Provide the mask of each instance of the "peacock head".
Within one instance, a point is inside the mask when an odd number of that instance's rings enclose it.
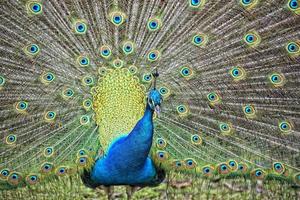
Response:
[[[151,89],[148,95],[147,102],[148,100],[148,104],[152,110],[154,110],[158,115],[160,112],[160,106],[162,102],[162,97],[160,93],[155,89]]]

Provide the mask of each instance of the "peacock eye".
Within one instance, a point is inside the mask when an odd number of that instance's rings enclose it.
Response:
[[[86,150],[82,149],[80,150],[79,150],[77,155],[80,156],[87,155]]]
[[[198,145],[202,144],[202,139],[199,135],[195,134],[191,136],[191,140],[193,144]]]
[[[46,85],[54,81],[55,79],[55,75],[54,74],[50,72],[45,72],[47,73],[42,74],[41,79],[42,83],[46,84]]]
[[[188,0],[189,2],[189,7],[190,7],[194,9],[198,9],[203,7],[205,3],[205,0]]]
[[[111,22],[116,26],[120,26],[124,21],[125,16],[124,13],[120,12],[116,11],[118,12],[113,12],[109,14],[110,16]]]
[[[290,0],[288,5],[290,9],[294,10],[298,8],[299,6],[298,0]]]
[[[92,105],[92,101],[89,99],[87,99],[83,101],[83,105],[84,109],[89,110],[90,109]]]
[[[230,70],[230,75],[235,79],[233,80],[237,81],[241,80],[245,78],[245,70],[241,67],[234,67]]]
[[[119,59],[115,59],[113,62],[113,66],[116,68],[119,68],[123,67],[124,62],[123,61]]]
[[[198,6],[201,2],[201,0],[191,0],[191,4],[194,6]]]
[[[40,49],[38,45],[36,44],[30,44],[32,45],[28,45],[25,49],[25,53],[30,56],[34,56],[38,54],[40,51]]]
[[[28,103],[24,101],[21,101],[17,103],[16,107],[17,111],[22,112],[26,111],[28,108]]]
[[[125,55],[129,55],[129,54],[133,53],[134,49],[134,45],[133,42],[127,41],[128,42],[124,42],[123,47],[124,48],[122,48]]]
[[[188,109],[186,105],[178,105],[176,109],[178,114],[181,116],[186,116],[188,113]]]
[[[48,173],[52,171],[53,169],[53,164],[51,163],[45,162],[47,163],[43,163],[41,166],[41,172],[44,173]]]
[[[186,159],[185,162],[185,166],[187,169],[191,169],[195,168],[197,164],[196,163],[193,159]]]
[[[53,147],[46,147],[44,150],[44,156],[47,157],[51,157],[52,156],[54,152]]]
[[[199,46],[199,47],[203,46],[207,43],[208,39],[206,35],[202,33],[197,33],[199,34],[195,34],[192,39],[192,41],[195,46]]]
[[[57,167],[56,173],[58,176],[62,176],[66,174],[67,170],[66,167],[59,167],[58,169]]]
[[[281,132],[285,133],[289,133],[292,129],[292,128],[291,124],[287,121],[283,121],[279,123],[279,128]]]
[[[220,102],[220,99],[218,94],[214,92],[210,92],[207,96],[207,98],[211,104],[216,104]]]
[[[11,172],[7,169],[2,169],[0,173],[0,178],[5,179],[7,176],[8,178],[8,176],[10,173]]]
[[[5,83],[5,78],[2,76],[0,76],[0,87],[4,85]]]
[[[242,3],[247,5],[251,3],[252,0],[242,0]]]
[[[80,20],[79,20],[77,21],[76,21],[74,26],[75,28],[75,33],[78,34],[85,34],[87,30],[87,25],[84,21]]]
[[[56,113],[53,111],[49,111],[47,112],[46,112],[45,116],[45,120],[48,121],[53,121],[56,117]]]
[[[282,166],[284,165],[278,162],[275,163],[273,163],[273,170],[277,173],[282,174],[285,170],[284,166]]]
[[[86,77],[83,77],[82,81],[83,85],[90,86],[92,86],[94,83],[94,79],[93,78],[89,76],[84,76]]]
[[[156,18],[152,18],[148,20],[147,26],[148,30],[152,31],[156,31],[156,30],[160,29],[161,25],[161,23],[160,19]]]
[[[219,126],[219,128],[222,134],[226,136],[227,135],[231,134],[232,131],[231,126],[230,124],[226,123],[220,123]]]
[[[132,65],[129,67],[129,72],[132,74],[136,74],[137,72],[137,67],[136,67]]]
[[[84,156],[78,157],[77,162],[78,165],[82,167],[85,167],[87,164],[87,157],[85,154]]]
[[[16,135],[11,134],[7,136],[6,139],[6,143],[9,144],[14,144],[17,140],[17,139]]]
[[[89,124],[90,120],[89,116],[85,115],[83,115],[82,117],[81,115],[80,122],[81,125],[85,125]]]
[[[42,13],[42,4],[38,2],[30,2],[27,4],[27,8],[28,10],[31,14],[36,15]]]
[[[285,83],[285,79],[284,75],[277,72],[272,73],[269,77],[269,79],[271,83],[274,87],[280,87],[284,85]]]
[[[256,31],[252,31],[248,33],[244,36],[244,41],[247,45],[251,47],[255,47],[260,43],[261,39],[257,32]]]
[[[168,157],[167,153],[164,151],[157,151],[156,156],[159,161],[165,161]]]
[[[87,66],[91,63],[90,62],[89,58],[84,56],[80,56],[78,59],[79,65],[83,67]]]
[[[150,82],[152,79],[152,75],[150,74],[144,74],[143,77],[143,82]]]
[[[100,53],[102,57],[106,59],[110,57],[111,55],[111,50],[109,46],[103,45],[105,46],[100,47]]]
[[[287,49],[289,53],[294,53],[299,52],[299,45],[297,43],[293,42],[292,42],[287,45]]]
[[[251,173],[252,177],[256,178],[257,179],[261,179],[259,180],[264,179],[265,173],[262,169],[254,169]]]
[[[27,183],[31,185],[33,185],[37,183],[38,181],[38,176],[36,175],[28,175],[26,178]]]
[[[151,62],[157,61],[158,60],[160,56],[160,52],[157,50],[153,50],[149,52],[148,55],[148,60]]]
[[[252,105],[247,105],[243,107],[243,110],[247,118],[248,116],[250,118],[255,116],[255,111],[256,113],[254,106]]]
[[[158,138],[156,142],[156,144],[157,148],[162,149],[164,149],[165,148],[167,144],[165,140],[162,138]]]

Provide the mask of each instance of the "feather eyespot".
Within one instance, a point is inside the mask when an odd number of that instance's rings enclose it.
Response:
[[[208,39],[207,35],[206,35],[202,33],[198,33],[194,35],[192,39],[192,43],[196,46],[201,47],[203,47],[207,44],[208,40]]]
[[[91,109],[92,105],[93,104],[91,99],[85,99],[83,102],[83,106],[86,111],[87,109],[87,111]]]
[[[82,84],[85,86],[90,86],[94,85],[94,81],[93,77],[89,76],[84,76],[82,79]]]
[[[212,105],[216,105],[221,103],[221,99],[219,95],[215,92],[211,92],[207,95],[207,99],[208,99],[210,104]]]
[[[0,75],[0,90],[3,85],[4,87],[5,81],[6,81],[4,77]]]
[[[122,49],[124,54],[127,55],[132,54],[134,51],[134,43],[130,41],[127,41],[123,43]]]
[[[184,162],[186,170],[187,169],[194,169],[197,165],[196,161],[194,159],[190,158],[188,160],[187,158]]]
[[[90,59],[88,57],[84,56],[80,56],[77,58],[77,62],[78,62],[80,66],[84,67],[89,66],[90,62]]]
[[[289,0],[287,5],[288,9],[292,11],[296,14],[298,14],[296,15],[300,14],[299,0]]]
[[[249,118],[254,118],[256,114],[256,111],[254,106],[249,104],[250,105],[247,105],[243,106],[243,111],[246,117]]]
[[[253,169],[255,170],[251,171],[251,175],[254,179],[263,180],[265,177],[266,173],[261,169]]]
[[[202,143],[202,138],[197,134],[195,134],[191,136],[191,142],[195,145],[201,145]]]
[[[248,166],[247,164],[243,163],[239,163],[238,166],[238,171],[244,173],[246,173],[247,172],[249,167]]]
[[[16,143],[17,139],[17,136],[13,134],[11,134],[7,136],[5,141],[7,145],[8,144],[10,145]]]
[[[77,34],[81,35],[86,33],[87,29],[87,24],[85,20],[76,20],[73,25],[74,26],[73,28],[76,34]]]
[[[206,0],[188,0],[189,4],[189,7],[193,9],[198,9],[203,7],[205,3]]]
[[[134,75],[135,74],[137,73],[137,67],[133,65],[131,65],[130,67],[129,65],[129,70],[130,74]]]
[[[119,59],[115,59],[113,62],[113,66],[116,68],[122,68],[124,63],[123,60]]]
[[[64,176],[67,172],[67,168],[63,166],[59,167],[56,169],[56,175],[59,176]]]
[[[78,157],[76,163],[77,161],[78,166],[83,167],[87,167],[88,163],[88,157],[89,156],[86,155]]]
[[[225,175],[229,173],[230,173],[230,168],[226,163],[222,163],[218,165],[217,169],[219,174]]]
[[[77,154],[78,157],[82,156],[87,155],[87,151],[84,149],[80,149]]]
[[[279,129],[282,133],[287,134],[291,132],[292,130],[292,124],[290,122],[286,121],[281,121],[283,122],[279,122],[278,127],[279,125]]]
[[[44,116],[44,119],[48,122],[53,122],[55,120],[56,116],[56,112],[52,111],[47,111]]]
[[[39,46],[36,44],[32,44],[28,45],[28,46],[24,48],[24,51],[27,55],[32,56],[37,56],[35,55],[39,54],[40,50]]]
[[[167,146],[167,142],[162,138],[157,138],[156,143],[157,148],[162,149],[163,149]]]
[[[238,169],[238,163],[234,160],[229,160],[228,163],[228,167],[229,165],[230,169],[234,171]]]
[[[247,33],[244,37],[244,42],[250,47],[255,47],[259,45],[261,41],[261,37],[259,35],[256,31],[251,31]]]
[[[275,87],[282,87],[285,83],[285,78],[283,74],[277,72],[273,72],[275,73],[270,74],[268,78],[271,84]]]
[[[230,70],[230,74],[234,80],[235,81],[237,81],[245,79],[246,75],[246,74],[245,70],[241,67],[234,67]]]
[[[0,179],[5,180],[6,180],[10,173],[9,169],[2,169],[0,172]]]
[[[222,135],[226,136],[232,134],[232,129],[231,124],[227,123],[221,123],[219,124],[219,128],[220,130]]]
[[[71,98],[72,96],[73,98],[74,92],[71,88],[65,88],[67,89],[63,90],[62,95],[62,97],[66,100]]]
[[[80,120],[80,124],[83,125],[88,125],[90,122],[90,117],[86,115],[82,115],[84,116],[81,116]]]
[[[7,178],[7,182],[11,185],[17,186],[22,180],[22,177],[20,173],[16,172],[12,172],[12,174],[11,172]]]
[[[273,165],[273,171],[277,173],[278,174],[283,174],[285,172],[285,168],[283,164],[279,162],[274,162]]]
[[[157,160],[162,161],[164,161],[168,159],[168,155],[167,152],[163,151],[157,151],[156,156]]]
[[[108,59],[111,55],[111,48],[109,46],[105,45],[104,45],[100,47],[100,54],[103,58]]]
[[[41,3],[37,2],[28,2],[26,7],[27,7],[28,12],[33,15],[37,15],[42,13],[43,8]]]
[[[44,155],[45,157],[49,157],[53,156],[54,152],[54,151],[53,147],[46,147],[44,150]]]
[[[25,101],[21,101],[17,102],[15,107],[18,112],[23,113],[28,109],[28,103]]]
[[[41,77],[41,82],[45,84],[46,85],[47,85],[54,81],[56,77],[55,76],[52,72],[46,72],[42,74]]]
[[[258,4],[258,0],[240,0],[240,4],[246,9],[249,10],[253,8]]]
[[[213,175],[214,169],[212,166],[204,166],[202,169],[202,174],[206,177],[211,177]]]
[[[292,41],[294,42],[290,42],[286,45],[286,49],[288,53],[291,57],[296,57],[300,55],[300,43],[298,42],[296,42]]]
[[[181,66],[180,68],[180,72],[181,76],[187,79],[188,81],[194,74],[194,73],[192,69],[193,68],[191,68],[187,66]]]
[[[40,169],[41,173],[45,173],[43,174],[50,173],[53,169],[54,167],[52,163],[50,163],[46,162],[42,164]]]
[[[177,169],[175,170],[179,170],[183,169],[184,165],[182,161],[178,160],[174,160],[172,163],[173,168]]]
[[[160,29],[162,23],[160,19],[155,17],[155,18],[148,19],[150,20],[148,21],[147,26],[148,30],[152,31],[156,31],[156,30]]]
[[[149,61],[152,62],[157,61],[160,57],[160,52],[157,50],[152,50],[148,53],[148,57],[147,55]]]
[[[149,74],[147,73],[143,75],[142,79],[143,77],[142,81],[143,79],[143,82],[147,83],[151,82],[152,78],[153,78],[152,75],[153,74]]]
[[[39,179],[38,175],[34,174],[31,174],[27,176],[26,177],[25,179],[26,181],[29,185],[36,185],[34,184],[38,183]]]
[[[111,12],[109,15],[111,21],[115,26],[119,26],[124,23],[126,15],[125,17],[125,14],[123,12],[115,11],[116,12]]]
[[[187,106],[182,104],[183,105],[178,105],[176,109],[178,114],[180,115],[178,116],[184,117],[188,115],[189,111],[188,107]]]

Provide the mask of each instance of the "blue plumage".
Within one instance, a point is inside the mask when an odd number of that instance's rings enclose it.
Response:
[[[152,145],[153,133],[153,113],[160,106],[162,98],[160,94],[157,90],[154,89],[149,92],[148,102],[143,116],[137,123],[131,132],[126,136],[119,137],[115,142],[113,142],[108,150],[106,155],[97,160],[91,171],[90,178],[94,185],[154,185],[160,175],[149,156],[148,156]]]

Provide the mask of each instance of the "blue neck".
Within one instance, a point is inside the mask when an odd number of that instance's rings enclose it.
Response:
[[[143,117],[139,120],[131,132],[126,136],[116,139],[116,141],[112,143],[107,152],[105,156],[97,160],[93,168],[90,176],[93,183],[97,185],[116,185],[120,184],[131,185],[136,185],[149,183],[154,180],[157,173],[156,172],[154,165],[152,161],[148,156],[152,145],[153,133],[153,111],[147,103]]]

